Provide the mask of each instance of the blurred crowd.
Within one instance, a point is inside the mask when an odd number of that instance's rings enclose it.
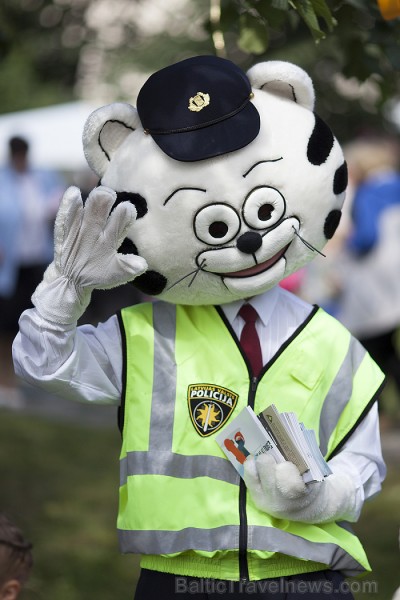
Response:
[[[326,258],[317,257],[306,271],[297,290],[305,299],[320,305],[342,322],[365,347],[386,374],[396,405],[392,415],[400,408],[400,207],[400,147],[398,141],[390,137],[382,136],[355,140],[343,148],[349,171],[349,185],[341,223],[334,237],[325,249]],[[382,429],[391,425],[388,411],[381,400],[379,404]]]
[[[385,136],[371,138],[359,138],[344,147],[349,173],[349,187],[343,215],[338,231],[325,249],[326,258],[319,256],[307,267],[284,281],[282,285],[310,302],[321,306],[341,321],[362,343],[387,375],[392,387],[397,409],[400,408],[400,218],[400,149],[398,141]],[[28,141],[22,137],[15,136],[8,141],[8,162],[0,170],[0,355],[0,387],[16,385],[11,362],[11,342],[16,333],[20,314],[31,305],[30,297],[52,258],[54,221],[61,197],[67,185],[74,182],[53,171],[35,169],[30,166]],[[97,322],[105,319],[119,309],[142,299],[140,294],[130,284],[107,292],[96,291],[82,322]],[[84,198],[97,183],[88,177],[79,182]],[[380,405],[382,424],[386,426],[387,411]]]
[[[52,229],[64,183],[60,175],[52,171],[33,169],[29,161],[29,142],[21,136],[13,136],[8,143],[8,163],[1,168],[0,173],[0,328],[1,376],[3,384],[9,384],[12,377],[9,366],[11,340],[16,335],[19,315],[29,306],[32,291],[40,281],[44,271],[52,257]]]
[[[61,174],[53,170],[33,168],[30,159],[31,150],[28,140],[17,134],[8,140],[8,159],[6,164],[0,167],[0,364],[0,387],[13,388],[16,384],[11,355],[12,341],[18,330],[18,320],[23,311],[32,306],[31,297],[34,290],[41,280],[45,270],[53,256],[53,231],[55,219],[62,195],[69,184],[76,184],[81,188],[83,200],[97,183],[90,171],[77,174]],[[105,319],[119,309],[139,301],[141,295],[129,284],[107,292],[95,291],[90,305],[81,322],[98,322]]]

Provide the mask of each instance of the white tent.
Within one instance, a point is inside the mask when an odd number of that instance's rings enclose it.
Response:
[[[9,138],[15,135],[23,137],[30,143],[30,161],[33,166],[72,172],[80,171],[86,167],[82,146],[82,133],[84,124],[90,113],[101,105],[100,103],[96,105],[78,101],[70,103],[0,115],[0,165],[4,165],[7,160]]]

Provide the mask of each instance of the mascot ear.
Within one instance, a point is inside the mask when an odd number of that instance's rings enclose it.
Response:
[[[98,176],[102,177],[107,169],[113,155],[130,133],[141,126],[140,120],[136,109],[132,106],[126,103],[114,103],[98,109],[90,115],[85,124],[83,134],[83,147],[86,159],[89,165]]]
[[[260,89],[282,97],[292,100],[310,110],[314,109],[315,96],[312,81],[308,74],[301,68],[291,63],[282,61],[270,61],[260,63],[255,65],[248,71],[247,75],[253,88]]]

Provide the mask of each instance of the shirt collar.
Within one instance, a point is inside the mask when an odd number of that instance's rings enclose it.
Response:
[[[278,299],[280,289],[278,285],[264,293],[253,297],[247,302],[256,310],[263,325],[267,326],[272,316]],[[231,325],[236,318],[241,307],[246,301],[244,300],[239,300],[234,302],[227,304],[221,306],[227,319]]]

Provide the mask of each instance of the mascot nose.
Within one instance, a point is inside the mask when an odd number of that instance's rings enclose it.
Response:
[[[237,241],[237,247],[241,252],[249,254],[253,254],[261,247],[262,243],[262,239],[261,235],[255,232],[247,232],[239,237]]]

